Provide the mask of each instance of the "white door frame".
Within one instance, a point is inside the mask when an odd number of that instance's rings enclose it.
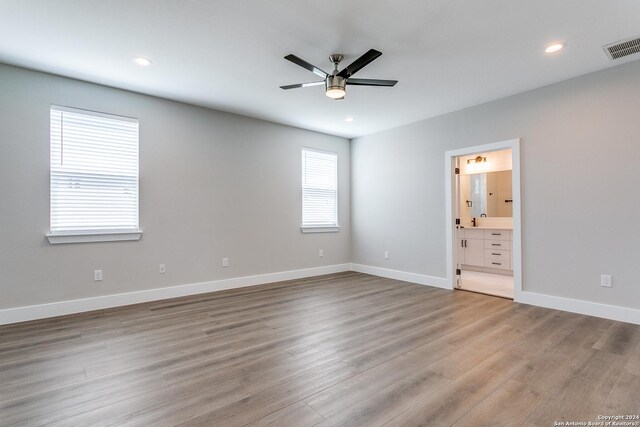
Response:
[[[459,149],[445,152],[445,184],[446,206],[446,237],[447,259],[447,279],[450,289],[455,289],[455,266],[456,254],[454,241],[455,235],[454,207],[455,175],[453,171],[454,167],[453,163],[456,157],[478,153],[510,149],[512,154],[512,180],[513,202],[513,222],[512,261],[514,280],[514,301],[521,302],[523,289],[522,282],[521,211],[520,151],[520,150],[520,138]]]

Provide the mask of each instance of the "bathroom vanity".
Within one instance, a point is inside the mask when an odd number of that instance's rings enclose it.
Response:
[[[464,266],[477,267],[481,267],[483,272],[489,269],[500,270],[503,274],[505,270],[512,270],[512,230],[504,228],[466,227],[458,230],[458,263]]]

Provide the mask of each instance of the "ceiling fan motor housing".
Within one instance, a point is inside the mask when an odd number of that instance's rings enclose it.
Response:
[[[340,89],[344,91],[345,89],[346,83],[346,79],[342,77],[335,75],[328,75],[325,81],[326,90],[335,90]]]

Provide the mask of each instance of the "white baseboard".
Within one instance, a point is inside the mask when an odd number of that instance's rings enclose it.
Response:
[[[74,300],[0,310],[0,325],[52,317],[172,298],[283,281],[348,271],[354,271],[418,284],[450,289],[449,281],[445,278],[358,264],[339,264],[335,265],[296,270],[233,278],[207,282],[153,289]],[[516,302],[637,324],[640,324],[640,310],[636,309],[529,292],[522,292]]]
[[[586,301],[529,292],[523,291],[516,302],[532,305],[598,317],[640,325],[640,310],[631,308],[604,304]]]
[[[447,289],[451,289],[449,282],[446,278],[432,276],[384,268],[358,264],[351,264],[351,269],[354,271],[373,275],[388,278],[424,285]]]
[[[522,292],[516,302],[548,308],[598,317],[635,324],[640,324],[640,310],[631,308],[604,304],[548,295],[529,292]],[[437,287],[447,289],[451,289],[449,281],[445,278],[436,277],[414,273],[358,264],[352,264],[351,270],[377,276]]]
[[[0,310],[0,325],[90,311],[147,302],[217,291],[251,286],[347,271],[351,271],[351,263],[327,266],[226,279],[200,283],[183,285],[87,298]]]

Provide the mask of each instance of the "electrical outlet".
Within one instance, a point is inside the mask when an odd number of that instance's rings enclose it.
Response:
[[[103,271],[101,270],[94,270],[94,281],[102,281],[103,279]]]
[[[225,257],[223,258],[222,259],[222,267],[228,267],[229,265],[229,259]]]
[[[165,274],[166,272],[166,268],[165,264],[159,264],[159,274]]]
[[[612,276],[610,275],[601,275],[601,286],[611,288],[612,286]]]
[[[323,249],[319,249],[319,254],[318,252],[319,257],[323,257],[324,253]]]
[[[384,257],[385,259],[389,259],[389,251],[385,251],[384,253]]]

